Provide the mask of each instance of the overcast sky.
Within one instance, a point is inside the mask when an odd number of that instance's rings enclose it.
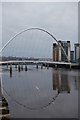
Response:
[[[74,47],[74,43],[78,42],[78,3],[76,2],[71,2],[73,3],[68,2],[64,2],[58,3],[60,2],[52,3],[29,3],[25,2],[19,3],[21,2],[15,3],[16,2],[11,3],[7,2],[8,3],[2,3],[2,39],[3,45],[12,37],[18,32],[25,29],[33,27],[39,27],[45,29],[55,36],[57,40],[64,40],[62,41],[70,40],[71,42],[71,48],[73,51]],[[52,57],[52,43],[55,42],[50,36],[39,31],[32,31],[28,32],[27,34],[27,32],[20,36],[15,39],[4,51],[5,55],[21,56],[30,57]]]

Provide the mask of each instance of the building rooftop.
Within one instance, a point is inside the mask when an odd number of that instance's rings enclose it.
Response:
[[[76,46],[80,46],[80,43],[75,43],[74,45]]]

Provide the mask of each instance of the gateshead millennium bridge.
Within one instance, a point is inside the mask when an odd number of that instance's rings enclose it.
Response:
[[[61,48],[63,51],[68,61],[69,62],[60,62],[46,61],[15,61],[17,60],[11,61],[0,61],[0,65],[9,64],[24,64],[24,63],[28,64],[26,63],[31,64],[42,64],[40,65],[44,64],[45,66],[45,64],[49,66],[55,66],[53,65],[61,67],[62,66],[63,67],[67,67],[68,66],[71,70],[72,65],[74,68],[74,66],[78,66],[78,64],[72,64],[69,59],[63,47],[57,39],[49,32],[48,31],[41,28],[30,28],[23,30],[16,34],[9,40],[8,41],[1,49],[0,52],[1,54],[3,50],[8,46],[11,41],[15,40],[16,37],[25,32],[33,30],[36,30],[46,33],[56,41],[61,47]]]

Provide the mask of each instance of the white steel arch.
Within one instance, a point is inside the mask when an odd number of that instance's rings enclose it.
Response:
[[[16,34],[9,40],[8,41],[5,45],[1,48],[0,53],[4,50],[7,45],[8,47],[8,44],[18,36],[23,33],[31,30],[38,30],[46,33],[54,39],[61,47],[69,63],[70,61],[63,47],[55,37],[49,32],[48,31],[41,28],[27,28],[29,29],[25,29],[21,31]]]

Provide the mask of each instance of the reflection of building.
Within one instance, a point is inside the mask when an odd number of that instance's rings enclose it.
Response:
[[[56,90],[57,86],[57,75],[55,74],[53,74],[53,90]]]
[[[67,61],[67,59],[64,53],[64,52],[59,44],[53,43],[53,61]],[[60,45],[61,44],[65,51],[67,55],[69,60],[71,60],[71,50],[70,41],[59,41]]]
[[[58,94],[59,93],[65,92],[70,93],[70,87],[68,77],[68,75],[66,75],[60,74],[57,70],[55,74],[53,71],[53,90],[58,90]]]
[[[70,93],[70,88],[69,84],[68,75],[63,75],[62,73],[61,78],[61,91],[63,92],[68,91],[66,92]]]
[[[75,76],[75,89],[79,90],[78,89],[78,82],[79,78],[78,77],[80,76]]]
[[[74,44],[74,59],[77,63],[79,59],[80,61],[80,44],[79,43],[75,43],[77,44]]]
[[[53,90],[54,90],[58,89],[58,93],[60,93],[60,85],[61,87],[59,79],[59,75],[56,71],[55,75],[53,72]]]

